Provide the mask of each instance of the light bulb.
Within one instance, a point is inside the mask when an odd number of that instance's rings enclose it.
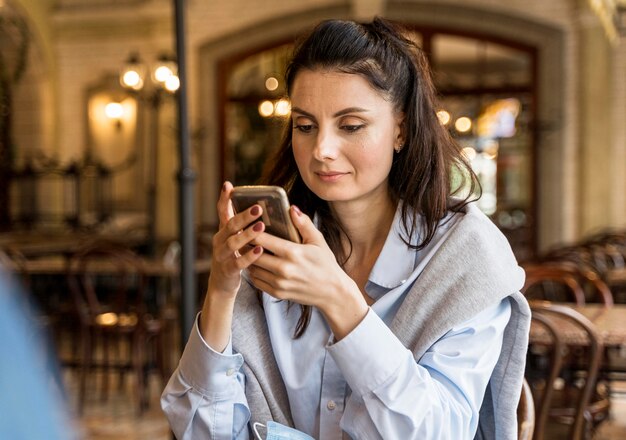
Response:
[[[133,70],[128,70],[123,74],[122,81],[124,86],[137,90],[143,86],[143,82],[141,76],[137,71]]]
[[[174,92],[178,90],[180,86],[180,81],[177,75],[170,75],[165,81],[164,85],[166,90],[170,92]]]
[[[472,126],[472,121],[467,117],[461,117],[456,120],[455,125],[456,130],[460,132],[466,132],[470,130]]]
[[[281,100],[277,101],[274,107],[274,114],[277,116],[285,116],[289,115],[291,108],[290,103],[288,100],[284,99],[279,99]]]
[[[111,102],[105,105],[105,114],[109,119],[118,120],[122,118],[124,113],[124,109],[121,103],[115,102]]]
[[[441,110],[437,112],[437,116],[439,120],[442,125],[447,125],[450,121],[451,118],[450,113],[444,110]]]
[[[265,82],[265,86],[267,90],[272,91],[276,90],[278,88],[279,84],[278,80],[274,77],[268,77]]]
[[[168,67],[163,65],[158,67],[157,67],[154,73],[154,78],[159,82],[164,83],[173,75],[172,70]]]
[[[260,115],[264,117],[268,117],[272,115],[274,110],[274,106],[272,102],[268,100],[267,100],[260,103],[258,109]]]

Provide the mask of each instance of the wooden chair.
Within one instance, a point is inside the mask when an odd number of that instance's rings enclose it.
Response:
[[[563,302],[574,302],[578,305],[582,305],[588,302],[597,302],[609,307],[614,303],[612,292],[608,286],[596,272],[584,266],[580,266],[570,261],[552,261],[540,263],[528,263],[523,266],[526,272],[525,292],[532,286],[535,291],[526,296],[531,299],[535,298]],[[558,283],[561,287],[555,287]]]
[[[546,334],[546,341],[529,347],[525,380],[532,392],[535,408],[535,423],[533,440],[544,440],[546,426],[553,395],[558,377],[561,370],[563,357],[563,343],[560,337],[556,326],[549,317],[536,313],[532,313],[531,318],[532,326],[539,326]]]
[[[542,395],[535,394],[537,409],[537,422],[534,439],[541,439],[544,434],[547,420],[566,425],[568,429],[568,439],[590,439],[593,431],[598,424],[608,417],[610,406],[608,388],[598,381],[598,375],[604,351],[601,341],[593,324],[572,308],[543,301],[541,302],[531,302],[533,320],[542,324],[552,336],[553,342],[552,362],[549,377]],[[581,340],[572,341],[567,337],[564,328],[565,324],[584,338],[585,342]],[[553,374],[558,369],[558,381]],[[583,343],[585,350],[578,350]]]
[[[148,400],[145,373],[148,358],[150,343],[153,343],[157,366],[161,370],[164,380],[162,343],[161,338],[163,327],[162,322],[147,313],[144,301],[145,277],[143,273],[141,260],[130,249],[107,243],[96,243],[78,252],[69,259],[68,268],[68,283],[80,322],[81,356],[80,362],[78,412],[82,413],[84,406],[88,373],[98,365],[103,371],[102,399],[107,398],[109,373],[113,369],[119,369],[121,386],[124,371],[130,369],[135,374],[135,387],[139,414],[146,408]],[[101,345],[102,361],[96,366],[95,357],[99,341]],[[125,345],[129,347],[129,359],[123,359],[121,352]],[[115,348],[118,358],[116,363],[110,357],[111,348]]]
[[[522,291],[529,300],[536,299],[560,302],[570,302],[578,305],[582,305],[586,303],[584,290],[573,274],[560,268],[547,265],[525,265],[524,269],[526,273],[526,279]]]
[[[584,267],[592,270],[602,277],[610,270],[616,268],[622,268],[626,266],[626,262],[623,252],[623,245],[609,242],[600,242],[596,240],[590,240],[575,245],[555,249],[547,253],[543,258],[544,261],[568,261],[573,263],[580,267]]]
[[[518,420],[518,440],[532,440],[535,424],[535,413],[533,396],[529,385],[526,379],[524,377],[520,399],[517,410]]]

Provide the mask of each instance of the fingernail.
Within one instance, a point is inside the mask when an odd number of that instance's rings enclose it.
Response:
[[[262,247],[258,246],[257,246],[253,249],[253,253],[258,255],[259,254],[262,252]]]
[[[303,215],[302,214],[301,210],[295,205],[292,205],[295,213],[299,216]]]
[[[262,222],[258,222],[253,226],[253,230],[257,232],[258,232],[262,231],[263,227],[263,223]]]
[[[259,215],[260,211],[260,207],[257,205],[256,205],[252,207],[250,212],[251,214],[251,215],[255,216]]]
[[[227,182],[224,182],[222,187],[222,191],[225,191],[227,187]]]

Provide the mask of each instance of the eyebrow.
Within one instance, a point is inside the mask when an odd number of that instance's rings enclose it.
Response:
[[[339,117],[351,113],[365,113],[369,111],[369,110],[363,108],[357,107],[351,107],[340,110],[333,115],[333,117]],[[298,107],[292,107],[292,113],[298,113],[305,116],[315,119],[315,117],[310,113]]]

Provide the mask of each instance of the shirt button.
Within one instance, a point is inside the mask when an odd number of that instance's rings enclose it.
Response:
[[[235,370],[231,368],[227,370],[226,375],[228,376],[232,376],[235,372]]]
[[[334,410],[336,408],[336,404],[333,400],[329,400],[331,401],[328,401],[327,406],[328,410]]]

